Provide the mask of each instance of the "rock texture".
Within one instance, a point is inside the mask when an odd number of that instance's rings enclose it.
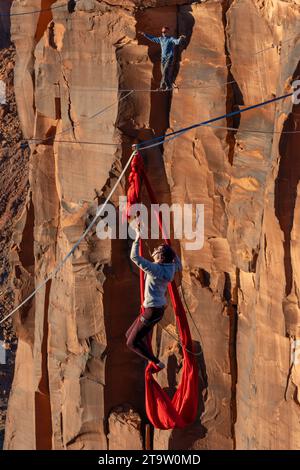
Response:
[[[143,450],[143,442],[141,436],[141,429],[142,421],[138,413],[136,413],[130,406],[126,405],[117,407],[111,411],[108,422],[109,432],[108,436],[109,450],[117,450],[126,448],[133,450]]]
[[[12,12],[53,7],[51,12],[12,18],[12,38],[16,46],[15,90],[23,134],[31,141],[30,188],[25,209],[16,224],[11,258],[17,303],[52,271],[80,236],[97,206],[110,191],[130,153],[131,143],[163,133],[289,92],[292,80],[299,75],[299,1],[261,0],[189,2],[185,1],[116,1],[80,0],[56,9],[59,2],[47,0],[13,1]],[[153,449],[300,449],[299,362],[291,353],[299,334],[299,237],[297,229],[299,210],[298,134],[285,133],[297,129],[299,107],[287,99],[218,123],[219,128],[199,127],[163,147],[144,151],[149,176],[160,202],[205,204],[205,239],[202,251],[186,251],[183,240],[177,244],[184,266],[180,289],[188,310],[192,334],[199,351],[200,389],[199,418],[186,430],[154,431]],[[126,240],[99,240],[93,230],[51,282],[14,318],[19,337],[15,374],[6,422],[5,449],[75,449],[140,448],[144,439],[143,362],[125,349],[124,333],[138,311],[138,278],[128,259],[129,245]],[[120,90],[157,88],[160,79],[159,48],[136,33],[140,30],[158,35],[162,24],[168,24],[171,34],[188,36],[185,45],[179,49],[175,74],[179,89],[170,95],[139,90],[117,103]],[[153,340],[168,366],[159,379],[172,392],[179,380],[182,359],[171,310],[166,315]],[[114,205],[126,190],[124,181],[113,198]],[[126,403],[133,411],[122,413]],[[115,439],[119,429],[123,439]]]
[[[3,89],[5,93],[0,105],[0,223],[0,308],[1,318],[13,309],[14,301],[14,291],[11,287],[9,277],[10,273],[9,254],[13,230],[14,220],[18,218],[23,208],[29,187],[28,176],[28,169],[29,149],[25,142],[21,142],[22,136],[15,100],[13,83],[15,51],[14,46],[0,49],[0,82],[6,85]],[[1,449],[4,433],[4,426],[8,397],[14,370],[14,362],[16,346],[16,339],[11,322],[7,322],[1,330],[0,335],[0,340],[4,342],[6,354],[6,364],[0,364],[0,445]]]

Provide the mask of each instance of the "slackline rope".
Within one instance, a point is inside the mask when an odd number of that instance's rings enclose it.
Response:
[[[119,177],[106,199],[104,203],[98,211],[84,232],[68,253],[51,273],[47,277],[44,281],[38,285],[35,289],[27,298],[0,321],[0,325],[6,321],[9,318],[25,304],[51,279],[55,276],[68,259],[74,252],[81,242],[91,229],[99,217],[103,212],[109,201],[111,197],[114,193],[116,189],[124,175],[129,165],[136,153],[136,151],[133,151]]]

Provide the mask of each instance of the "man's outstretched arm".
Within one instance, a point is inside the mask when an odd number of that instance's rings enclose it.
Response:
[[[145,37],[151,41],[159,44],[160,42],[160,38],[146,33],[139,31],[139,33],[143,35]]]
[[[182,35],[177,39],[172,37],[172,41],[174,45],[178,45],[182,43],[186,38],[186,36]]]

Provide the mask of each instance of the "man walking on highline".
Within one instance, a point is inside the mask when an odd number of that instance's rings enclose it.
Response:
[[[179,45],[187,36],[182,35],[177,39],[171,36],[168,36],[167,33],[169,29],[166,25],[162,29],[162,36],[157,37],[141,32],[139,33],[148,39],[153,42],[160,44],[161,48],[161,69],[162,77],[160,85],[160,89],[172,89],[172,78],[174,55],[174,50],[175,46]]]

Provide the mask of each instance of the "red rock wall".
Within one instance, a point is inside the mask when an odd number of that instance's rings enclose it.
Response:
[[[1,319],[14,307],[14,290],[11,285],[10,275],[11,271],[9,259],[14,223],[20,215],[24,207],[29,186],[28,175],[28,162],[30,150],[24,141],[21,145],[22,134],[18,117],[13,85],[15,53],[15,48],[10,43],[9,47],[0,48],[0,82],[4,84],[4,94],[1,98],[0,109],[0,221],[0,312]],[[0,328],[0,339],[5,345],[5,364],[0,363],[0,448],[2,448],[3,442],[6,412],[9,393],[14,372],[14,364],[17,339],[11,322],[7,322]]]
[[[196,3],[180,1],[113,1],[78,0],[75,11],[66,7],[34,17],[13,20],[12,35],[19,57],[14,75],[20,120],[26,136],[41,139],[31,146],[30,195],[26,211],[16,225],[15,238],[18,248],[11,259],[17,277],[22,281],[17,292],[19,300],[60,262],[82,233],[97,204],[108,194],[130,153],[131,144],[137,139],[144,139],[268,99],[290,90],[290,80],[298,74],[297,36],[300,12],[294,2],[252,0]],[[181,291],[189,311],[191,331],[199,350],[200,404],[198,420],[186,430],[154,431],[154,449],[299,449],[299,365],[290,362],[291,341],[299,336],[299,313],[297,219],[298,204],[297,135],[282,134],[283,130],[296,129],[298,108],[287,100],[216,123],[220,126],[238,128],[238,132],[212,127],[198,128],[165,145],[163,155],[158,147],[144,152],[149,176],[160,202],[205,204],[205,239],[202,251],[186,251],[183,242],[176,244],[184,263]],[[129,247],[127,240],[101,241],[92,231],[53,280],[15,320],[20,333],[15,376],[9,405],[5,445],[7,449],[72,449],[141,448],[145,422],[142,361],[125,349],[124,333],[138,311],[138,279],[128,259]],[[176,78],[179,89],[171,95],[138,91],[100,115],[88,118],[119,99],[118,89],[150,89],[159,86],[159,48],[136,34],[140,29],[156,35],[167,22],[173,35],[186,34],[186,46],[179,51]],[[162,384],[171,388],[179,381],[182,355],[171,334],[176,333],[170,309],[154,338],[161,356],[169,366],[159,375]],[[29,0],[23,9],[39,8],[45,2]],[[113,198],[113,204],[126,191],[123,183]],[[99,146],[99,142],[115,142],[116,146]],[[13,11],[20,11],[20,2],[14,0]],[[255,128],[263,133],[244,131]]]

